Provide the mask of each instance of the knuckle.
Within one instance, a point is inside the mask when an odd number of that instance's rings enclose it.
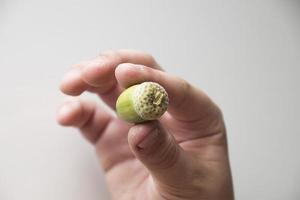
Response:
[[[102,59],[116,59],[120,60],[121,56],[120,57],[120,52],[117,50],[105,50],[107,51],[102,51],[104,52],[100,53],[99,57]]]
[[[147,65],[149,65],[151,67],[155,66],[158,67],[158,65],[155,58],[153,57],[154,56],[148,53],[143,53],[144,55],[145,60],[147,60]]]
[[[106,51],[102,51],[99,56],[109,56],[114,55],[115,51],[116,50],[104,50]]]
[[[84,60],[86,61],[82,61],[78,63],[74,64],[72,64],[70,69],[72,70],[75,69],[80,69],[84,67],[88,61]]]
[[[152,159],[146,159],[152,167],[153,168],[158,170],[162,170],[171,168],[175,165],[178,160],[180,148],[175,145],[174,144],[174,140],[171,135],[167,135],[162,139],[158,140],[155,144],[153,144],[151,148],[147,149],[143,152],[143,156],[146,158],[152,157]]]
[[[214,102],[215,111],[217,115],[222,116],[223,116],[223,112],[221,108],[216,104]]]
[[[177,103],[176,101],[176,106],[180,106],[185,104],[185,103],[189,98],[189,94],[191,93],[192,85],[187,81],[181,78],[177,77],[176,77],[178,81],[176,81],[180,84],[178,84],[180,96],[178,99]]]
[[[159,169],[169,169],[173,167],[176,163],[178,161],[179,153],[180,148],[175,148],[174,144],[170,143],[164,147],[159,154],[159,155],[157,158],[157,160],[154,166],[155,166]]]
[[[149,60],[153,62],[155,62],[155,59],[152,54],[148,53],[144,53],[145,57]]]
[[[180,80],[183,93],[184,97],[185,96],[190,92],[192,86],[191,85],[189,82],[183,79],[179,78],[179,80]]]

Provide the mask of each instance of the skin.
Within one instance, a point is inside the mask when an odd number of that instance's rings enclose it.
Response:
[[[234,199],[226,137],[226,131],[221,111],[211,99],[198,88],[178,77],[164,72],[151,55],[134,50],[120,50],[116,51],[108,51],[93,59],[74,65],[65,75],[60,86],[62,92],[73,97],[68,98],[60,107],[57,114],[57,122],[64,126],[70,126],[78,128],[85,138],[93,144],[104,171],[112,199],[123,200],[141,199],[146,200],[158,200],[162,199],[181,200],[185,199],[210,200],[230,200]],[[168,110],[159,120],[136,125],[127,123],[117,118],[114,113],[116,99],[122,91],[130,86],[145,81],[152,81],[161,84],[168,93],[170,101]],[[107,104],[110,109],[98,103],[76,97],[85,91],[95,93]]]

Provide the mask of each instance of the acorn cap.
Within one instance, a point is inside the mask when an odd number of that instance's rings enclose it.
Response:
[[[143,82],[143,83],[136,85],[130,87],[123,92],[119,97],[116,104],[116,108],[118,116],[126,121],[134,123],[138,123],[150,120],[155,120],[162,116],[167,109],[169,100],[168,95],[166,91],[162,86],[157,83],[153,82]]]

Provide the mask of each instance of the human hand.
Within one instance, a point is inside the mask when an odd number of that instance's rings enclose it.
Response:
[[[67,100],[58,110],[57,120],[61,125],[77,127],[82,133],[95,147],[106,176],[107,183],[111,193],[112,199],[125,200],[139,199],[148,200],[164,199],[177,200],[185,199],[210,200],[234,200],[231,174],[228,156],[225,127],[220,109],[200,90],[182,79],[164,72],[150,55],[131,50],[107,51],[106,52],[92,60],[82,62],[73,66],[63,79],[60,89],[66,94],[76,97],[85,91],[95,93],[114,111],[116,99],[123,90],[131,85],[147,81],[157,82],[165,88],[168,93],[170,102],[168,110],[159,120],[136,125],[124,122],[103,106],[91,101],[75,98]]]

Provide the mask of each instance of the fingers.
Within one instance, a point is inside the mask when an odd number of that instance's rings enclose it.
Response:
[[[87,64],[83,69],[83,79],[90,85],[97,87],[105,85],[108,83],[112,82],[116,83],[114,75],[114,71],[117,66],[122,63],[129,63],[140,64],[151,67],[156,67],[158,66],[155,60],[149,55],[138,51],[130,50],[119,50],[117,51],[108,51],[102,54],[97,58],[93,61]]]
[[[132,127],[129,131],[128,137],[128,141],[130,148],[133,153],[146,167],[157,182],[167,185],[178,184],[178,181],[180,181],[181,177],[187,177],[185,173],[187,170],[188,157],[175,140],[158,122],[150,122],[148,123],[140,124]],[[177,174],[180,172],[181,174]]]
[[[81,73],[81,69],[78,67],[74,67],[63,77],[62,82],[60,86],[60,89],[63,93],[74,96],[80,95],[83,91],[87,90],[90,87],[82,80]]]
[[[95,143],[98,139],[107,125],[108,125],[112,118],[112,116],[98,106],[93,102],[84,100],[80,100],[75,98],[71,98],[64,102],[60,107],[57,113],[57,119],[58,123],[64,126],[71,126],[79,128],[82,133],[90,142]]]
[[[119,64],[127,62],[145,65],[151,67],[159,69],[158,65],[151,55],[137,51],[131,50],[120,50],[116,51],[109,51],[105,52],[96,58],[92,60],[83,62],[76,65],[65,75],[60,86],[61,91],[65,93],[65,94],[77,96],[78,95],[85,91],[89,91],[94,92],[100,95],[107,104],[112,108],[114,108],[116,99],[121,92],[121,88],[119,87],[115,78],[115,69]]]
[[[159,70],[153,69],[142,65],[138,65],[127,63],[121,64],[116,68],[116,77],[120,85],[126,88],[132,85],[146,81],[152,81],[156,82],[160,84],[165,88],[168,93],[169,97],[169,107],[168,111],[172,114],[172,116],[179,120],[186,121],[193,121],[205,116],[209,113],[210,114],[216,107],[212,101],[202,92],[192,86],[188,83],[182,79]]]

